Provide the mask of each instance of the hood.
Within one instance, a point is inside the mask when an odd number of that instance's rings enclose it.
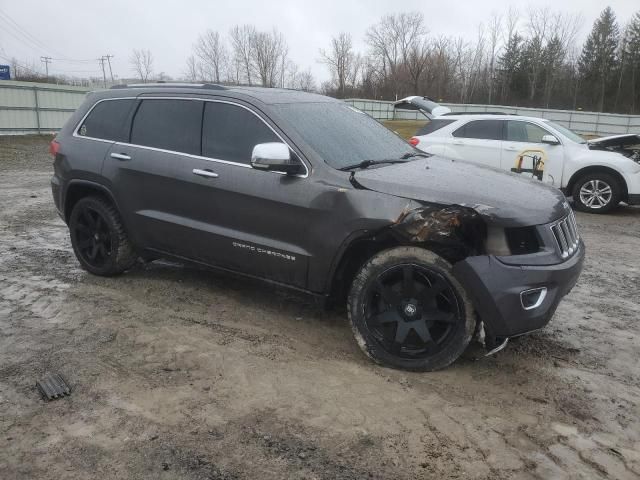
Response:
[[[426,116],[429,118],[437,117],[447,113],[451,113],[451,110],[447,107],[442,106],[437,103],[428,97],[410,96],[397,101],[394,104],[394,109],[417,110],[421,111]]]
[[[546,224],[564,216],[569,212],[569,207],[563,194],[557,189],[547,186],[536,180],[531,180],[518,175],[459,161],[434,156],[399,164],[359,171],[354,174],[355,181],[366,189],[409,199],[447,206],[456,205],[471,207],[492,223],[506,227],[527,226]]]
[[[588,146],[592,147],[591,146],[599,148],[623,148],[636,145],[640,145],[640,135],[634,134],[624,134],[598,138],[591,140],[587,142]]]

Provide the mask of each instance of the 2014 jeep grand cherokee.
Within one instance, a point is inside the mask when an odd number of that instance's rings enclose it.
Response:
[[[451,364],[464,350],[481,326],[489,346],[501,345],[508,338],[541,328],[549,321],[562,297],[574,286],[582,268],[584,251],[573,214],[560,191],[515,175],[424,154],[363,113],[339,101],[318,95],[276,89],[166,84],[118,88],[91,94],[50,144],[55,160],[52,187],[57,210],[68,225],[74,251],[83,268],[96,275],[115,275],[132,267],[138,258],[172,257],[257,277],[327,298],[347,300],[348,314],[357,342],[368,356],[385,365],[414,370],[434,370]]]

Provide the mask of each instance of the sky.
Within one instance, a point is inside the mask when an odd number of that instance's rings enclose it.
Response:
[[[488,21],[493,13],[505,14],[511,4],[524,13],[530,7],[548,7],[555,11],[582,14],[582,25],[578,40],[585,38],[598,14],[608,5],[613,8],[620,23],[624,24],[640,7],[638,0],[619,0],[606,2],[594,0],[528,1],[510,0],[456,1],[408,0],[323,0],[319,1],[271,0],[189,0],[175,1],[153,0],[67,1],[0,0],[0,64],[15,56],[23,63],[36,65],[44,71],[40,56],[51,56],[50,72],[80,76],[101,75],[98,58],[108,54],[113,55],[112,64],[114,75],[123,78],[134,77],[129,59],[134,48],[151,50],[154,57],[154,70],[177,78],[184,74],[186,61],[199,34],[211,29],[226,34],[233,25],[249,23],[262,30],[278,29],[287,39],[291,58],[305,71],[309,67],[319,83],[330,78],[326,67],[319,62],[319,49],[328,47],[332,36],[344,31],[352,35],[356,49],[364,52],[367,48],[364,40],[366,29],[386,14],[416,11],[422,12],[431,35],[463,36],[472,42],[476,36],[479,23]]]

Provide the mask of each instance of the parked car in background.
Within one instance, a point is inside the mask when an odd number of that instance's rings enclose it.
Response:
[[[435,117],[411,139],[410,143],[423,151],[453,159],[466,161],[521,174],[561,189],[566,195],[573,197],[575,207],[579,210],[594,213],[605,213],[610,211],[622,201],[631,204],[640,204],[640,136],[635,134],[611,136],[588,141],[565,127],[546,119],[502,114],[446,114]]]
[[[583,266],[584,250],[572,212],[560,191],[530,180],[420,152],[363,112],[329,97],[286,90],[208,85],[144,85],[91,93],[51,143],[54,165],[52,192],[57,210],[68,226],[73,249],[80,265],[93,274],[107,276],[119,274],[132,267],[139,258],[171,257],[253,277],[347,304],[350,323],[359,347],[375,361],[393,367],[424,371],[446,367],[462,354],[476,331],[483,331],[487,347],[495,350],[511,338],[546,326],[561,300],[575,284]]]

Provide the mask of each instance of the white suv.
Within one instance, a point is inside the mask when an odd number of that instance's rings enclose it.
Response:
[[[615,208],[621,200],[629,204],[640,204],[640,135],[620,135],[587,141],[567,128],[546,119],[503,114],[486,114],[446,114],[434,118],[410,140],[411,144],[426,152],[475,163],[530,176],[561,189],[569,196],[573,196],[576,209],[596,213],[605,213]]]

